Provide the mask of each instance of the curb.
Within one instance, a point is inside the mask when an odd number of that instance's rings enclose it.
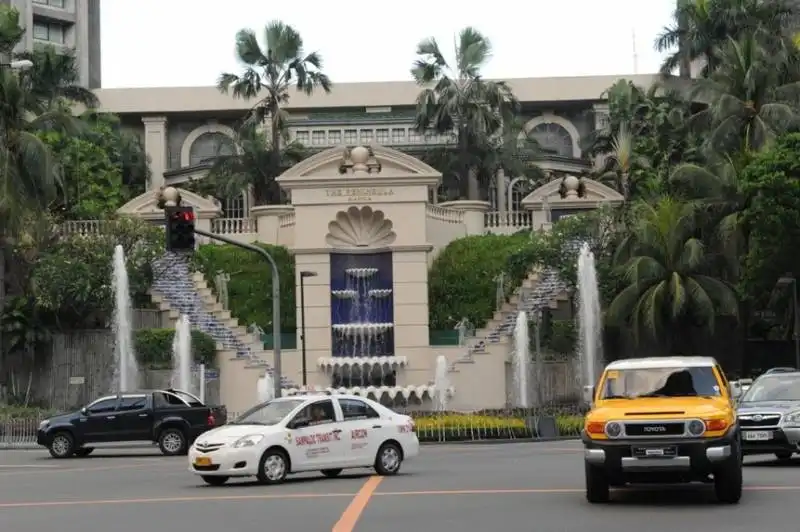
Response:
[[[426,441],[420,442],[420,446],[455,445],[497,445],[531,443],[541,443],[561,441],[576,441],[580,439],[578,436],[558,436],[560,437],[537,438],[497,439],[471,440],[447,441]],[[119,449],[123,450],[140,449],[147,449],[153,447],[155,444],[148,442],[139,444],[134,443],[126,444],[98,444],[97,450],[110,450]],[[0,451],[7,450],[44,450],[44,448],[33,442],[21,442],[19,443],[0,443]]]

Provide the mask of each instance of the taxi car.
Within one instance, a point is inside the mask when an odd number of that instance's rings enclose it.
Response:
[[[379,475],[393,475],[398,472],[403,461],[418,456],[419,444],[412,418],[395,412],[374,401],[359,396],[314,394],[279,398],[257,405],[229,424],[204,433],[189,449],[189,469],[210,485],[222,485],[233,477],[255,477],[263,484],[275,484],[283,482],[288,474],[320,470],[326,477],[335,477],[348,468],[374,468]]]
[[[608,502],[611,488],[628,484],[656,483],[712,482],[719,502],[734,504],[739,502],[742,492],[742,447],[734,400],[722,369],[712,357],[668,357],[632,359],[613,362],[607,366],[596,387],[589,386],[586,391],[592,402],[592,408],[587,415],[583,432],[586,490],[586,498],[591,503]]]

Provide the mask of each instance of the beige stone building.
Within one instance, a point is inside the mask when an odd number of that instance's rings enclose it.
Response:
[[[557,218],[622,200],[615,190],[580,176],[593,165],[582,153],[580,140],[609,120],[602,93],[619,78],[608,77],[517,79],[509,81],[521,103],[527,129],[542,146],[542,156],[532,162],[553,173],[553,179],[535,189],[523,178],[498,172],[491,185],[487,201],[437,201],[441,174],[414,156],[429,147],[453,142],[447,135],[421,134],[413,130],[414,102],[419,89],[411,82],[339,84],[330,95],[291,95],[291,136],[316,152],[278,179],[291,198],[290,205],[253,206],[247,193],[220,201],[184,191],[184,201],[195,206],[199,227],[244,242],[256,241],[285,245],[295,254],[298,287],[304,271],[306,340],[309,384],[320,388],[349,389],[387,401],[429,406],[442,397],[442,378],[434,385],[437,357],[446,357],[448,403],[453,409],[494,408],[528,403],[542,391],[520,392],[511,333],[519,310],[535,313],[546,307],[558,312],[571,312],[565,286],[553,271],[532,271],[518,295],[499,307],[484,328],[453,346],[432,345],[428,319],[427,271],[435,255],[451,241],[469,235],[545,229]],[[126,126],[142,135],[153,173],[149,191],[120,209],[124,213],[158,220],[156,190],[165,185],[179,187],[189,179],[201,179],[221,145],[232,148],[233,127],[252,104],[220,94],[215,88],[113,89],[98,90],[103,110],[119,114]],[[235,319],[208,287],[206,280],[183,265],[172,265],[170,276],[155,283],[154,298],[175,320],[181,312],[190,314],[194,326],[212,333],[222,349],[219,360],[223,401],[235,412],[255,402],[257,381],[274,363],[272,351],[265,350],[261,338]],[[549,400],[577,392],[573,370],[559,365],[535,382],[547,383]],[[284,386],[291,390],[301,386],[299,349],[282,351]],[[95,221],[70,222],[68,230],[88,234],[102,229]],[[635,83],[649,86],[653,76],[630,76]],[[189,280],[193,289],[174,288]]]

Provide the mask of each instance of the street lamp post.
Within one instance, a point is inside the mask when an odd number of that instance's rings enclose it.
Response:
[[[800,317],[798,313],[798,292],[797,279],[789,274],[787,274],[779,279],[777,283],[777,287],[787,287],[791,285],[792,293],[793,315],[793,335],[795,351],[795,368],[800,370]]]
[[[300,271],[300,324],[301,332],[300,336],[301,346],[302,384],[304,388],[307,386],[307,367],[306,344],[305,310],[304,283],[305,279],[308,278],[317,276],[317,272],[307,271]]]
[[[29,60],[13,60],[7,63],[0,63],[0,68],[9,68],[12,70],[19,70],[21,71],[28,70],[34,66],[33,62]]]

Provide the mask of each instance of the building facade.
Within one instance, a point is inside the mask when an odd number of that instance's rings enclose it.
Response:
[[[152,177],[149,189],[155,190],[165,185],[179,186],[187,181],[201,179],[208,169],[208,159],[234,149],[235,127],[254,103],[234,99],[212,87],[160,88],[104,89],[98,91],[102,110],[118,114],[126,127],[142,136],[151,164]],[[420,88],[411,82],[337,84],[330,94],[292,94],[287,110],[290,114],[290,136],[304,145],[313,153],[337,146],[381,145],[420,157],[428,150],[454,143],[449,135],[421,134],[413,129],[415,100]],[[592,76],[588,77],[514,79],[509,82],[521,103],[525,130],[538,141],[542,153],[533,163],[556,177],[585,174],[595,164],[582,152],[582,141],[595,130],[603,128],[609,119],[603,93],[620,78],[616,76]],[[540,183],[532,183],[523,177],[498,173],[489,188],[487,199],[491,206],[486,215],[486,224],[498,232],[513,231],[531,224],[530,215],[521,204],[523,198]],[[226,227],[247,225],[252,205],[246,193],[238,197],[223,199],[220,219],[231,220],[217,223]],[[627,77],[638,85],[649,86],[657,79],[652,74]],[[430,202],[440,201],[440,194],[433,193]]]
[[[17,51],[32,50],[37,44],[52,45],[58,49],[74,49],[78,62],[81,85],[93,89],[101,87],[100,0],[5,0],[20,12],[21,26],[26,29],[26,33]]]

